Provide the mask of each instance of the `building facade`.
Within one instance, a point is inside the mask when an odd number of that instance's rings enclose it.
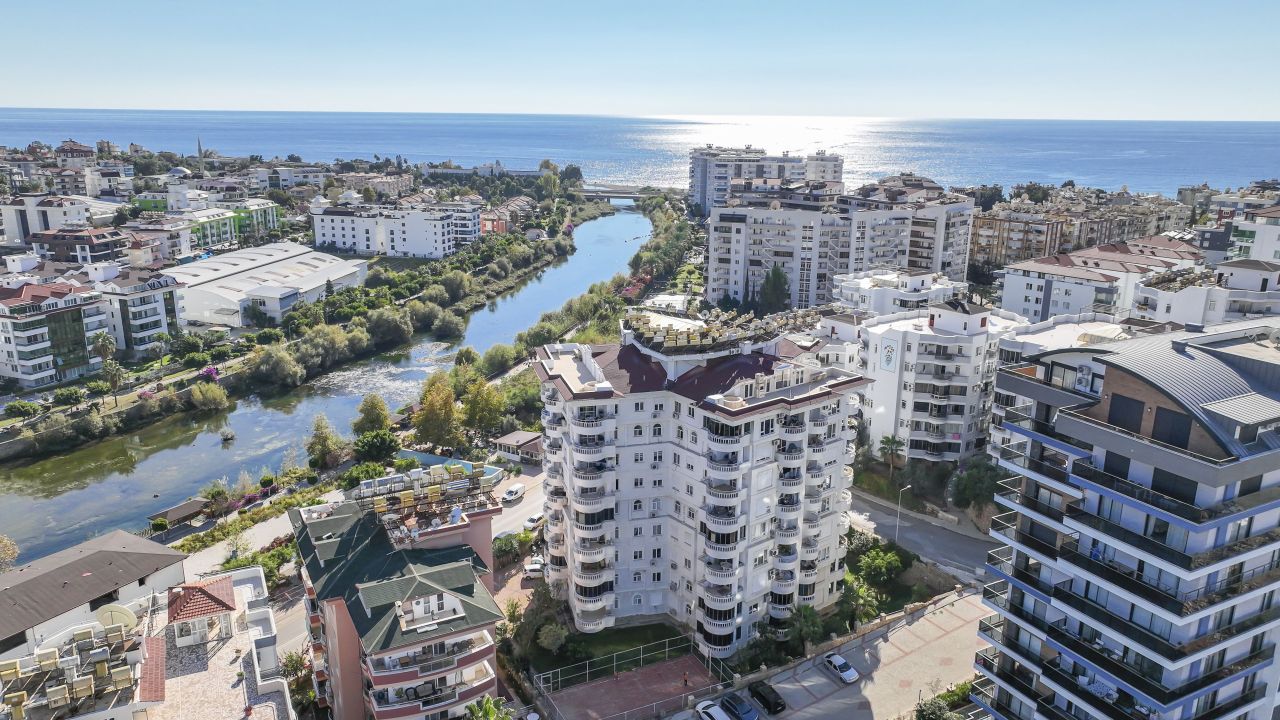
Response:
[[[843,307],[860,314],[881,315],[898,313],[921,308],[954,299],[964,299],[967,294],[968,284],[951,280],[941,273],[906,270],[891,266],[834,277],[835,300]]]
[[[692,629],[702,650],[715,658],[731,656],[754,636],[757,621],[780,626],[797,604],[824,607],[836,601],[843,583],[840,542],[844,517],[838,502],[843,464],[851,457],[853,392],[865,382],[855,374],[818,363],[813,354],[824,342],[806,335],[779,335],[775,328],[684,323],[653,311],[639,311],[627,317],[620,346],[552,345],[539,348],[534,368],[542,384],[549,551],[548,580],[565,592],[578,630],[590,633],[630,619],[667,618]],[[775,316],[783,326],[812,327],[816,315]]]
[[[82,264],[112,261],[120,258],[133,237],[129,231],[114,227],[65,226],[59,229],[36,232],[29,235],[27,240],[35,253],[42,258],[56,262]]]
[[[807,156],[784,154],[770,156],[762,149],[750,147],[736,148],[708,146],[690,151],[689,194],[691,204],[699,207],[704,216],[710,215],[712,209],[726,205],[731,196],[731,186],[754,179],[764,179],[788,182],[823,181],[842,181],[844,160],[841,156],[820,151]]]
[[[1213,270],[1190,269],[1171,272],[1140,281],[1136,287],[1132,314],[1135,318],[1203,327],[1260,315],[1280,313],[1280,261],[1244,260],[1221,262]]]
[[[64,282],[53,282],[41,284],[24,284],[18,287],[0,287],[0,352],[4,353],[0,365],[0,376],[13,380],[23,389],[37,388],[82,377],[97,372],[101,367],[102,359],[92,353],[91,339],[97,332],[109,330],[110,322],[98,291]]]
[[[1221,325],[1203,332],[1171,332],[1044,354],[1000,371],[996,390],[1029,399],[1025,406],[1005,410],[1002,423],[1013,439],[996,453],[998,464],[1015,475],[1002,483],[995,500],[1008,511],[992,519],[991,536],[1004,545],[988,554],[987,571],[995,580],[984,589],[983,600],[992,614],[979,623],[979,637],[991,645],[974,659],[980,677],[970,697],[997,718],[1107,718],[1115,720],[1271,719],[1279,670],[1273,659],[1280,611],[1273,600],[1279,587],[1280,460],[1272,436],[1280,422],[1276,337],[1280,337],[1280,320],[1265,318]]]
[[[103,202],[91,198],[49,195],[45,194],[24,194],[14,196],[0,206],[5,232],[5,242],[11,246],[26,243],[29,235],[36,232],[59,229],[65,226],[104,226],[110,223],[122,204]]]
[[[312,202],[311,211],[316,247],[331,247],[341,252],[398,257],[442,258],[481,237],[480,205],[461,202],[441,203],[408,207],[349,205],[334,205],[319,197]]]

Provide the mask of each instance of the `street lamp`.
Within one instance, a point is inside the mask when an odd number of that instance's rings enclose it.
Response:
[[[901,488],[899,492],[897,510],[897,516],[895,524],[895,529],[894,544],[898,546],[898,534],[900,525],[902,494],[904,491],[911,489],[912,485],[909,484]]]

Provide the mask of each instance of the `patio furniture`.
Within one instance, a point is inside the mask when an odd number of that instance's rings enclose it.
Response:
[[[71,694],[72,698],[79,700],[92,697],[94,693],[94,679],[92,676],[76,678],[72,683]]]
[[[50,671],[54,669],[58,666],[58,653],[56,649],[49,649],[45,650],[41,650],[36,653],[36,659],[41,671]]]
[[[132,686],[133,680],[131,671],[128,666],[114,668],[111,671],[111,687],[115,690],[123,690]]]
[[[119,624],[106,626],[105,630],[107,643],[119,643],[125,641],[125,633],[124,626]]]
[[[9,682],[20,678],[20,665],[18,660],[10,660],[8,661],[0,661],[0,682]]]
[[[77,643],[77,644],[84,641],[92,640],[94,636],[92,628],[84,628],[75,631],[73,635],[73,641]]]
[[[70,701],[68,689],[66,685],[47,686],[46,693],[48,707],[53,708],[57,708],[67,705]]]

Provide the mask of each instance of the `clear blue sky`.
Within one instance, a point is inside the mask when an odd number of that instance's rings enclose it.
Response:
[[[1280,104],[1273,73],[1280,2],[1019,1],[1015,2],[703,1],[456,0],[452,2],[364,0],[178,2],[144,0],[121,3],[22,0],[5,7],[7,70],[0,94],[2,106],[212,109],[579,113],[621,115],[818,115],[942,117],[1279,120]]]

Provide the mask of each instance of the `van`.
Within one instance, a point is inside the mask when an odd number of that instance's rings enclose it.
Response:
[[[509,503],[514,502],[523,497],[526,491],[525,485],[521,483],[516,483],[507,489],[503,494],[501,500],[505,503]]]

